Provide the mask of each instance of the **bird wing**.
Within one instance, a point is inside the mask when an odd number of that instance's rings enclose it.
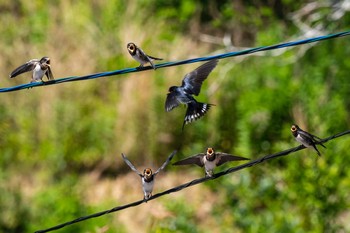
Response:
[[[139,47],[137,47],[138,51],[137,51],[136,49],[136,55],[137,53],[138,52],[140,53],[138,54],[143,60],[147,60],[150,61],[149,57],[148,57],[144,51]]]
[[[192,94],[197,95],[201,92],[200,91],[203,81],[207,78],[211,71],[215,68],[218,63],[218,62],[217,58],[216,60],[212,60],[200,66],[191,72],[185,75],[185,76],[182,82],[182,86],[188,94]]]
[[[160,172],[160,171],[164,169],[171,160],[173,157],[177,152],[177,150],[174,150],[169,156],[167,159],[159,169],[158,167],[158,170],[153,174],[156,175]]]
[[[40,60],[38,59],[33,59],[29,61],[22,65],[18,67],[10,74],[10,78],[13,78],[25,72],[32,71],[35,67],[38,62],[40,62]]]
[[[161,58],[153,57],[153,56],[148,55],[146,56],[154,60],[164,60]]]
[[[48,68],[45,74],[47,76],[48,80],[54,80],[54,77],[52,73],[51,68],[49,65]]]
[[[125,163],[135,172],[140,176],[143,177],[143,174],[138,171],[135,167],[126,157],[122,152],[122,156]]]
[[[324,147],[325,149],[326,147],[319,141],[323,140],[317,136],[307,132],[303,131],[305,133],[309,135],[314,141],[315,142],[320,145]]]
[[[322,139],[314,135],[303,130],[299,130],[299,133],[302,138],[303,138],[312,145],[318,144],[325,148],[326,148],[320,141],[321,139],[322,141]]]
[[[195,164],[201,167],[205,166],[204,165],[203,158],[205,155],[204,153],[200,153],[184,159],[176,162],[172,164],[175,165],[184,165]]]
[[[310,145],[314,144],[314,139],[313,135],[312,135],[309,133],[303,130],[298,129],[300,130],[298,132],[301,137],[310,144],[312,144]]]
[[[165,110],[168,112],[172,110],[174,108],[178,106],[182,103],[183,104],[187,104],[195,100],[193,98],[192,96],[188,96],[184,93],[179,92],[181,91],[174,90],[176,91],[169,92],[167,95],[166,101],[165,104]]]
[[[138,47],[139,55],[140,56],[142,60],[147,61],[151,64],[152,68],[154,69],[155,67],[152,61],[152,57],[148,56],[140,47]]]
[[[320,145],[325,148],[327,147],[323,145],[321,141],[322,139],[314,135],[309,133],[312,138],[314,141],[315,142],[319,145]]]
[[[320,145],[325,148],[327,147],[321,143],[322,142],[317,141],[318,145]]]
[[[167,95],[167,96],[165,104],[165,110],[168,112],[172,110],[172,109],[176,107],[180,104],[179,100],[178,100],[175,92],[169,92]]]
[[[218,160],[216,164],[218,166],[219,166],[229,161],[233,161],[246,160],[250,160],[250,159],[242,157],[229,154],[220,152],[216,152],[217,157],[218,155]]]
[[[299,133],[308,137],[315,140],[322,140],[322,139],[314,135],[299,128]]]

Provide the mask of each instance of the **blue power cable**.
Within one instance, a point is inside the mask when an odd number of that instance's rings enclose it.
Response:
[[[156,68],[162,68],[187,64],[212,60],[215,59],[222,59],[230,57],[245,55],[263,51],[278,49],[295,46],[303,44],[312,43],[331,39],[350,35],[350,31],[346,31],[338,33],[332,34],[317,37],[306,39],[274,45],[257,47],[240,51],[227,53],[204,57],[190,59],[179,61],[171,62],[167,62],[155,65]],[[119,70],[103,72],[99,73],[91,74],[83,76],[72,76],[53,80],[44,82],[39,82],[24,84],[16,86],[5,88],[0,88],[0,92],[10,92],[35,87],[52,85],[67,82],[79,81],[99,78],[103,77],[112,76],[130,73],[135,72],[139,72],[152,69],[149,65],[148,67],[132,68],[127,68]]]

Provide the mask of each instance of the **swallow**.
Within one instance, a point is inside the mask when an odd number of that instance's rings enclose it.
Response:
[[[154,70],[156,69],[154,64],[153,61],[154,60],[164,60],[161,58],[157,58],[146,54],[142,49],[138,47],[133,43],[128,43],[127,46],[128,51],[131,56],[137,61],[141,64],[140,65],[139,67],[143,67],[144,64],[149,63],[150,63],[152,67]]]
[[[198,96],[200,92],[202,84],[206,79],[210,73],[218,64],[218,59],[212,60],[200,66],[193,71],[185,75],[182,81],[182,86],[171,86],[167,95],[165,106],[165,110],[168,112],[181,104],[187,105],[187,109],[184,120],[182,128],[183,129],[185,124],[187,124],[197,120],[206,114],[206,113],[210,108],[213,105],[211,104],[197,102],[193,95]]]
[[[219,152],[215,152],[213,148],[207,148],[207,149],[206,153],[200,153],[184,159],[173,163],[173,165],[184,165],[195,164],[201,167],[205,166],[205,172],[206,176],[211,177],[214,173],[213,171],[215,167],[219,166],[227,162],[232,161],[246,160],[250,160],[250,159],[225,153]]]
[[[135,167],[126,157],[122,152],[122,155],[123,159],[128,166],[136,173],[141,177],[144,195],[144,200],[148,201],[147,200],[152,196],[152,193],[154,185],[154,180],[156,176],[160,171],[164,169],[171,160],[176,153],[177,152],[176,150],[172,152],[167,159],[163,164],[157,171],[153,173],[151,168],[148,168],[144,169],[143,173],[140,173]]]
[[[13,78],[21,74],[29,71],[33,71],[32,76],[31,83],[40,81],[44,82],[43,80],[43,76],[46,75],[49,81],[54,79],[51,69],[50,62],[50,58],[45,56],[39,60],[40,59],[33,59],[18,67],[10,74],[10,78]]]
[[[317,150],[316,144],[318,144],[325,148],[326,148],[321,142],[322,139],[305,131],[301,129],[300,129],[298,125],[293,124],[291,128],[291,131],[296,140],[304,146],[307,147],[313,147],[316,151],[319,157],[321,154],[318,149]]]

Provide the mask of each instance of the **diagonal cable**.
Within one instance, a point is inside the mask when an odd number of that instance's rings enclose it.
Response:
[[[146,201],[150,201],[157,198],[170,193],[177,192],[181,190],[192,186],[198,184],[221,177],[230,173],[236,172],[245,168],[251,167],[271,159],[284,156],[306,148],[302,144],[300,146],[288,149],[277,153],[264,156],[247,163],[234,167],[230,168],[226,170],[215,174],[211,177],[203,177],[167,190],[163,192],[153,195]],[[112,209],[81,217],[71,221],[43,230],[36,231],[35,233],[42,233],[57,230],[64,227],[93,218],[94,218],[114,212],[115,212],[132,207],[137,206],[145,202],[145,200],[140,200],[135,202],[120,206],[112,208]],[[320,143],[324,143],[343,136],[350,134],[350,130],[345,131],[321,140]]]
[[[350,31],[341,32],[302,40],[290,42],[282,43],[274,45],[257,47],[240,51],[232,52],[210,56],[196,58],[179,61],[171,62],[167,62],[155,65],[156,68],[162,68],[187,64],[212,60],[215,59],[222,59],[230,57],[245,55],[263,51],[278,49],[300,45],[304,44],[317,42],[350,35]],[[83,76],[73,76],[62,78],[57,79],[44,82],[37,82],[25,84],[20,85],[6,88],[0,88],[0,92],[11,92],[34,87],[51,85],[68,82],[79,81],[99,78],[130,73],[135,72],[139,72],[152,69],[152,67],[148,66],[147,67],[127,68],[119,70],[103,72],[99,73],[91,74]]]

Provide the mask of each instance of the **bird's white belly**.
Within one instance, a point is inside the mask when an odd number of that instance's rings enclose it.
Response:
[[[215,162],[213,161],[209,161],[205,159],[204,162],[205,167],[206,171],[210,171],[214,169],[216,166]]]
[[[310,147],[313,145],[310,145],[307,143],[305,141],[299,134],[296,138],[297,141],[306,147]]]
[[[33,80],[37,81],[41,81],[43,77],[45,74],[46,70],[42,70],[40,66],[41,65],[38,65],[34,68],[33,73]]]
[[[135,55],[132,57],[137,61],[141,63],[143,65],[147,63],[149,61],[146,61],[139,56]]]
[[[152,193],[154,185],[154,180],[153,180],[150,182],[145,182],[143,179],[142,181],[143,188],[144,194],[145,196],[149,196]]]

